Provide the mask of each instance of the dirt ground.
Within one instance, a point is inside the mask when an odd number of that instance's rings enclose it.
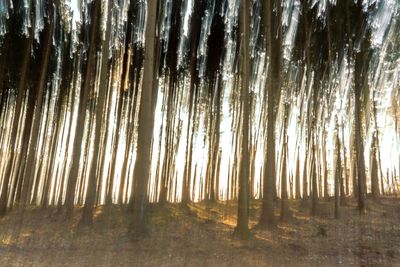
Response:
[[[384,198],[377,202],[368,199],[368,214],[359,216],[354,201],[349,199],[346,206],[341,208],[341,219],[337,220],[333,219],[333,201],[321,203],[319,217],[310,217],[307,210],[301,209],[298,201],[290,201],[293,218],[290,223],[279,223],[276,230],[252,230],[252,238],[247,241],[232,240],[232,233],[235,222],[236,208],[234,203],[220,203],[212,205],[204,203],[192,206],[190,214],[173,204],[162,208],[152,206],[148,237],[133,241],[127,233],[130,218],[126,214],[125,207],[97,208],[93,228],[84,228],[68,223],[54,210],[33,209],[24,212],[12,211],[4,218],[0,220],[0,266],[338,266],[400,266],[400,198]],[[260,201],[253,201],[251,205],[251,227],[255,227],[260,211]],[[80,211],[77,211],[75,221],[79,221]]]

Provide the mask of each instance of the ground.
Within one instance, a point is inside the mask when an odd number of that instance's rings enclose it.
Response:
[[[17,210],[12,211],[0,221],[0,266],[338,266],[400,266],[400,198],[382,198],[378,201],[368,200],[368,212],[365,216],[357,213],[355,200],[347,199],[347,205],[341,208],[341,219],[333,220],[333,201],[321,202],[319,216],[310,217],[307,209],[302,209],[299,201],[290,201],[293,218],[289,223],[279,223],[275,230],[262,230],[252,229],[252,237],[246,241],[232,239],[232,233],[235,225],[236,207],[234,202],[213,204],[203,203],[190,206],[190,212],[170,203],[164,207],[151,207],[150,231],[145,237],[133,240],[128,233],[130,219],[124,207],[97,208],[93,227],[78,227],[77,222],[81,211],[77,210],[75,220],[72,224],[65,221],[56,209],[30,209],[22,213]],[[260,212],[260,201],[251,201],[250,227],[254,227]],[[277,206],[276,215],[280,210]]]

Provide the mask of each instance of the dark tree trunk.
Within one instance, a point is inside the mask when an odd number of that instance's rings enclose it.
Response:
[[[377,141],[376,132],[373,137],[373,139],[371,147],[371,171],[370,169],[371,177],[371,191],[372,195],[375,199],[379,197],[380,196],[379,187],[378,169],[377,152]]]
[[[158,58],[156,28],[157,30],[157,14],[158,0],[148,1],[148,14],[146,23],[144,64],[142,89],[139,113],[139,119],[137,156],[134,168],[133,203],[133,219],[131,227],[131,234],[135,235],[143,233],[146,228],[147,207],[148,199],[147,189],[150,173],[151,147],[153,137],[154,119],[154,110],[152,106],[155,96],[156,91],[155,87],[157,84],[156,61]]]
[[[355,54],[355,76],[354,101],[355,141],[356,155],[358,175],[358,207],[361,213],[366,213],[366,206],[365,202],[366,194],[366,175],[364,153],[364,148],[363,137],[361,113],[362,112],[361,103],[361,94],[367,84],[367,70],[366,66],[368,66],[369,49],[370,45],[368,38],[366,36],[361,45],[361,50]]]
[[[312,181],[311,186],[311,195],[312,199],[311,204],[311,214],[312,216],[316,216],[318,211],[318,195],[317,180],[317,176],[316,165],[317,167],[315,152],[316,154],[315,147],[316,146],[314,138],[313,137],[312,143],[312,147],[311,154],[312,152],[311,167],[311,177]]]
[[[274,200],[276,197],[276,175],[275,142],[275,105],[280,102],[276,99],[280,97],[280,86],[281,64],[282,50],[281,46],[282,36],[282,28],[277,25],[280,25],[281,11],[281,0],[267,0],[263,2],[263,6],[265,34],[267,41],[267,53],[270,59],[270,64],[266,85],[266,93],[268,93],[267,122],[266,154],[263,165],[263,197],[261,217],[259,223],[259,227],[274,227],[276,224],[274,213]]]
[[[281,184],[281,210],[280,217],[281,221],[286,222],[292,217],[292,215],[289,208],[288,198],[287,185],[287,154],[288,150],[287,143],[288,138],[287,134],[288,118],[288,110],[289,108],[287,102],[285,105],[285,112],[283,136],[284,140],[282,150],[282,163]]]
[[[99,153],[99,147],[100,143],[103,118],[103,113],[106,96],[107,95],[108,83],[109,50],[109,43],[111,28],[111,3],[109,3],[107,12],[108,18],[105,39],[102,43],[102,56],[101,60],[100,83],[96,106],[95,123],[95,136],[93,152],[93,157],[89,172],[83,215],[80,222],[85,225],[91,225],[93,218],[93,207],[95,202],[96,190],[96,177],[100,177],[100,170],[98,165]],[[95,5],[94,16],[98,16],[100,17],[93,21],[93,26],[91,38],[91,53],[97,53],[98,47],[94,42],[97,40],[100,29],[100,25],[101,7]],[[95,76],[95,65],[93,65],[93,69],[88,69],[88,73],[86,77],[88,79]],[[94,64],[97,56],[89,54],[89,60],[93,60],[92,64]]]
[[[335,137],[335,149],[334,156],[335,162],[334,181],[335,201],[334,216],[337,220],[340,216],[339,208],[340,204],[340,195],[339,197],[340,188],[339,190],[340,184],[341,179],[342,181],[341,166],[341,160],[340,147],[338,123],[336,118]]]
[[[326,131],[324,134],[323,141],[324,139],[322,150],[322,154],[324,165],[323,169],[324,191],[324,198],[327,200],[329,200],[329,196],[328,179],[328,171],[326,149]]]
[[[358,180],[357,179],[358,189],[358,208],[361,213],[366,213],[366,208],[365,202],[366,194],[364,184],[366,179],[365,178],[365,167],[364,152],[363,137],[361,127],[362,129],[361,122],[361,112],[360,93],[359,89],[354,89],[356,90],[355,95],[355,107],[354,111],[355,121],[355,156],[356,156]],[[356,81],[356,87],[360,87]]]
[[[241,82],[241,98],[242,120],[241,130],[240,131],[242,135],[241,146],[241,155],[239,165],[239,194],[238,211],[237,224],[233,235],[244,240],[249,237],[249,230],[248,226],[249,216],[249,169],[250,165],[249,158],[249,127],[250,123],[249,102],[249,83],[250,59],[249,54],[250,30],[250,1],[246,0],[241,0],[240,7],[240,43],[239,66]]]
[[[345,184],[345,194],[343,197],[345,200],[345,196],[348,195],[349,195],[349,179],[347,161],[347,151],[345,143],[344,132],[344,124],[342,121],[342,138],[341,138],[343,145],[343,163],[344,167],[343,172],[343,177]]]

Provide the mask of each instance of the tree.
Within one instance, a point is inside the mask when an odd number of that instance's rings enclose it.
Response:
[[[375,91],[373,97],[374,98],[372,102],[373,107],[372,107],[374,123],[375,134],[373,137],[373,142],[374,144],[372,148],[373,162],[374,165],[375,163],[376,173],[373,177],[371,175],[371,185],[373,185],[373,189],[374,189],[372,193],[373,194],[375,198],[380,196],[379,187],[379,183],[378,172],[381,179],[381,190],[383,195],[385,194],[384,189],[383,176],[380,147],[379,136],[378,122],[377,115],[377,104],[375,98]],[[379,167],[379,172],[378,170]]]
[[[287,134],[288,120],[288,116],[289,104],[285,103],[284,119],[283,126],[283,137],[284,139],[282,149],[282,161],[281,184],[281,212],[280,217],[281,221],[285,222],[289,220],[292,216],[292,215],[289,209],[288,199],[287,184],[287,160],[288,146],[287,142],[288,138]]]
[[[218,3],[214,10],[214,14],[211,26],[208,42],[207,66],[206,73],[208,80],[208,94],[207,99],[209,103],[209,121],[208,126],[209,144],[207,164],[206,182],[207,186],[207,198],[212,204],[218,197],[217,179],[219,174],[217,169],[217,165],[220,141],[221,94],[223,83],[221,72],[224,51],[224,47],[220,44],[224,43],[225,27],[224,17],[222,15],[223,4]]]
[[[339,205],[340,207],[340,198],[339,193],[340,195],[340,188],[339,190],[341,177],[342,176],[341,169],[341,156],[340,149],[339,130],[338,121],[336,117],[335,132],[335,148],[334,157],[335,161],[334,174],[334,190],[335,194],[334,195],[335,198],[334,215],[337,220],[340,216]]]
[[[127,199],[127,189],[125,192],[125,184],[127,180],[128,165],[129,161],[129,156],[131,152],[134,141],[134,137],[136,117],[136,108],[140,100],[138,96],[139,90],[140,88],[141,70],[143,66],[144,50],[141,46],[141,44],[134,44],[132,39],[134,28],[135,11],[137,11],[133,3],[129,6],[128,15],[127,37],[125,41],[125,49],[127,49],[124,56],[125,67],[131,71],[126,70],[124,76],[128,81],[131,76],[131,86],[129,96],[131,103],[128,107],[128,122],[126,128],[125,134],[127,137],[127,142],[125,150],[123,162],[120,175],[121,179],[119,187],[118,203],[123,203],[124,199]],[[130,58],[133,54],[132,66],[129,66]]]
[[[280,102],[276,99],[280,97],[280,78],[281,72],[282,46],[282,27],[280,27],[281,9],[281,0],[265,0],[263,3],[263,20],[265,31],[267,54],[270,61],[270,65],[268,68],[265,91],[268,95],[267,112],[267,132],[265,152],[265,156],[263,164],[263,194],[262,211],[259,226],[264,228],[267,227],[274,227],[276,224],[274,213],[274,198],[276,195],[276,191],[275,148],[275,134],[276,104]]]
[[[108,3],[107,8],[107,12],[108,18],[105,31],[105,39],[101,42],[102,46],[101,68],[100,73],[100,83],[95,112],[95,136],[93,152],[93,157],[88,176],[87,191],[86,195],[83,215],[80,222],[84,225],[92,225],[93,215],[93,207],[95,199],[96,189],[96,178],[101,175],[95,175],[100,173],[101,169],[98,163],[99,156],[99,151],[101,132],[103,121],[104,105],[108,87],[108,82],[107,78],[108,74],[109,50],[109,44],[111,29],[111,7],[112,3]],[[99,16],[101,13],[97,13]]]
[[[147,16],[145,38],[145,50],[142,86],[142,91],[140,101],[138,135],[137,156],[134,168],[133,201],[133,220],[130,231],[134,235],[139,234],[146,230],[147,205],[148,201],[147,190],[150,172],[151,148],[154,124],[154,114],[153,103],[155,96],[155,87],[157,84],[156,62],[157,58],[156,54],[157,42],[156,32],[157,26],[157,16],[158,0],[147,0]]]
[[[296,165],[295,174],[295,197],[296,199],[300,199],[301,197],[301,191],[300,168],[300,162],[299,151],[299,147],[297,147]]]
[[[240,132],[242,133],[239,172],[239,199],[238,208],[237,225],[234,231],[234,236],[243,239],[247,239],[250,233],[248,228],[249,212],[249,170],[250,166],[249,157],[249,125],[250,121],[249,114],[250,116],[249,107],[250,104],[249,99],[249,79],[250,59],[249,55],[250,11],[250,1],[246,0],[241,0],[239,12],[240,14],[239,30],[240,34],[240,45],[239,64],[241,87],[241,97],[242,123]]]
[[[350,30],[349,35],[351,36],[349,40],[349,48],[356,44],[360,45],[360,49],[356,49],[352,48],[349,52],[350,59],[354,60],[354,70],[355,74],[354,83],[354,116],[355,138],[355,153],[357,163],[358,185],[358,208],[361,213],[366,213],[366,206],[365,202],[366,194],[366,175],[364,153],[363,135],[362,126],[362,94],[367,91],[368,83],[367,77],[368,75],[368,68],[367,68],[370,56],[370,36],[371,34],[370,29],[364,29],[364,23],[366,20],[367,14],[364,10],[363,1],[359,0],[352,7],[352,12],[350,16],[350,7],[347,8],[347,14],[348,18],[355,18],[355,21],[347,21]]]
[[[375,131],[372,138],[373,138],[371,146],[371,169],[370,173],[371,183],[371,192],[374,199],[378,198],[380,194],[379,189],[378,169],[377,152],[377,134]]]

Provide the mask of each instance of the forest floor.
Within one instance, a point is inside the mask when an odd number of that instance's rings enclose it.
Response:
[[[213,204],[202,203],[191,206],[189,213],[176,205],[169,204],[162,208],[156,206],[151,208],[151,216],[148,236],[138,240],[132,240],[127,233],[130,219],[123,207],[97,208],[93,226],[84,228],[77,226],[81,211],[76,211],[76,217],[72,225],[68,223],[54,210],[31,209],[22,213],[17,210],[12,211],[0,221],[0,266],[338,266],[400,266],[400,198],[383,198],[378,202],[368,200],[368,211],[366,215],[359,215],[354,200],[347,200],[347,205],[341,208],[341,219],[333,220],[333,201],[320,203],[320,216],[310,217],[308,210],[301,209],[300,201],[290,201],[293,218],[290,223],[279,223],[275,230],[252,230],[252,237],[247,241],[240,241],[232,238],[236,213],[236,204],[232,202]],[[260,214],[261,202],[255,201],[251,203],[250,226],[254,227]],[[276,215],[280,212],[277,204]]]

